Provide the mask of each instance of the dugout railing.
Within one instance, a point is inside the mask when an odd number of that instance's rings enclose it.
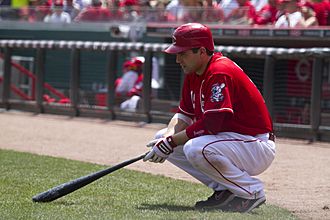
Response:
[[[0,51],[3,55],[2,82],[0,82],[1,96],[0,107],[8,110],[15,109],[40,113],[46,113],[61,114],[73,116],[81,116],[100,117],[110,119],[131,120],[148,122],[168,122],[174,112],[179,100],[168,100],[152,95],[151,81],[152,69],[152,57],[156,54],[161,53],[169,44],[151,43],[145,43],[78,41],[15,40],[0,40]],[[330,48],[290,48],[225,46],[217,46],[216,50],[235,60],[243,60],[248,61],[247,65],[253,65],[253,62],[261,62],[263,66],[262,73],[257,77],[252,73],[248,74],[253,81],[257,81],[256,85],[264,96],[265,101],[274,120],[274,126],[278,136],[330,141],[330,108],[328,104],[330,99],[328,82],[330,78],[329,62]],[[145,57],[142,97],[139,108],[135,112],[121,110],[118,106],[119,99],[115,97],[114,84],[116,79],[117,63],[122,51],[137,51]],[[102,51],[106,57],[104,78],[106,87],[106,106],[91,105],[81,101],[81,54],[84,50],[93,53]],[[64,50],[69,51],[70,68],[68,72],[70,80],[68,84],[68,96],[71,101],[64,103],[49,103],[45,101],[45,58],[48,52],[53,50]],[[34,54],[35,78],[35,100],[13,99],[11,92],[11,81],[12,67],[11,58],[17,49],[30,51]],[[293,60],[301,70],[299,70],[299,76],[305,83],[296,85],[296,81],[292,81],[288,73],[290,66],[280,65],[283,60]],[[307,68],[311,68],[311,77],[305,77]],[[178,68],[178,74],[182,74]]]

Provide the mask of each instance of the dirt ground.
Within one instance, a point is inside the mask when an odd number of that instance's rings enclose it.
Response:
[[[140,155],[146,152],[145,144],[151,139],[156,131],[164,127],[164,124],[146,124],[133,122],[113,121],[85,118],[76,118],[52,115],[24,113],[16,111],[8,111],[0,110],[0,148],[53,156],[107,165],[113,165]],[[265,184],[267,203],[286,208],[301,219],[330,219],[330,143],[323,143],[317,142],[310,145],[307,141],[278,138],[276,142],[277,148],[277,157],[271,166],[266,172],[259,176]],[[167,162],[161,164],[145,163],[140,161],[126,167],[129,169],[138,170],[190,181],[195,181],[192,177]]]

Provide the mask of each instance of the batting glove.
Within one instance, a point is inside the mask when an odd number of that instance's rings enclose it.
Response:
[[[154,145],[158,142],[159,142],[160,139],[163,139],[161,138],[157,139],[155,139],[149,142],[146,146],[151,148],[155,146]]]
[[[173,140],[172,136],[167,136],[169,137],[158,139],[155,143],[152,141],[146,146],[153,145],[152,150],[144,157],[143,161],[148,161],[156,163],[163,163],[167,158],[173,151],[173,148],[177,146]]]

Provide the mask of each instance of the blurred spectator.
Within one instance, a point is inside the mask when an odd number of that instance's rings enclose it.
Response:
[[[144,7],[148,8],[146,12],[145,10],[144,16],[147,22],[163,22],[167,21],[166,11],[165,11],[167,3],[167,1],[161,0],[154,0],[152,1],[146,1],[148,2],[147,4],[149,5],[144,5]]]
[[[143,81],[143,75],[142,70],[144,61],[144,57],[135,57],[130,60],[125,62],[124,65],[124,69],[128,68],[127,69],[127,70],[119,80],[119,81],[120,82],[116,81],[117,86],[116,87],[116,95],[119,96],[125,96],[129,98],[119,105],[121,109],[129,111],[134,111],[138,108],[138,104],[141,96],[142,95]]]
[[[238,0],[221,0],[220,3],[221,9],[223,10],[225,18],[229,17],[228,16],[231,12],[239,7],[239,5],[237,1]]]
[[[276,0],[277,3],[276,6],[277,9],[276,18],[273,24],[275,24],[275,23],[278,19],[280,17],[286,13],[286,3],[291,0]]]
[[[306,6],[302,6],[301,8],[302,18],[298,23],[297,26],[307,27],[314,26],[318,26],[318,20],[317,20],[315,11],[311,8]]]
[[[172,22],[181,21],[184,15],[184,7],[183,0],[173,0],[166,6],[165,10],[167,18],[168,21]]]
[[[249,0],[237,0],[237,2],[239,5],[239,7],[235,9],[225,18],[227,23],[239,25],[244,25],[253,24],[253,20],[256,16],[255,8]]]
[[[97,22],[101,22],[110,21],[112,17],[110,11],[106,8],[102,6],[102,2],[99,0],[92,0],[92,1],[91,5],[82,10],[77,16],[74,20],[74,21],[79,22],[93,22],[91,21]]]
[[[136,56],[131,59],[131,61],[136,67],[136,71],[138,74],[138,78],[135,83],[134,87],[129,91],[128,96],[131,97],[135,95],[140,96],[142,95],[143,81],[143,65],[145,61],[145,58],[142,56]]]
[[[43,21],[46,16],[51,14],[52,12],[51,8],[52,4],[51,0],[32,0],[31,3],[33,8],[30,9],[33,10],[34,14],[34,20],[37,21]]]
[[[18,10],[19,19],[17,20],[21,21],[34,22],[34,17],[32,12],[30,15],[30,8],[28,7],[23,7]]]
[[[199,0],[184,0],[182,1],[183,5],[183,16],[180,21],[187,23],[188,22],[196,22],[201,21],[203,13],[205,12],[203,6],[203,2]]]
[[[128,96],[130,91],[133,89],[136,84],[139,77],[138,66],[133,60],[128,60],[124,62],[123,67],[123,73],[122,77],[117,79],[115,83],[115,91],[117,96]]]
[[[15,11],[11,10],[11,0],[2,0],[4,1],[0,1],[0,20],[10,20],[17,17]]]
[[[210,0],[204,0],[203,3],[203,12],[201,21],[208,23],[214,23],[212,22],[219,23],[223,23],[224,19],[224,13],[220,6],[216,1]]]
[[[210,5],[204,4],[205,3],[201,0],[172,0],[166,7],[166,13],[167,19],[168,21],[179,22],[192,22],[203,21],[203,19],[209,19],[209,21],[216,22],[216,20],[212,20],[212,17],[207,17],[208,13],[207,9],[209,12],[213,12],[213,7],[212,2]],[[214,12],[213,14],[209,14],[210,15],[214,16]]]
[[[53,8],[53,12],[45,17],[44,20],[44,22],[53,23],[69,23],[71,22],[71,18],[69,14],[63,10],[63,2],[59,0],[55,2],[54,3]]]
[[[300,10],[299,4],[298,4],[297,0],[283,0],[282,4],[284,4],[285,9],[284,14],[279,17],[276,21],[275,23],[275,27],[279,28],[296,27],[301,20],[302,18],[302,14]]]
[[[47,0],[30,0],[29,3],[29,7],[23,7],[18,10],[20,10],[19,15],[20,15],[20,19],[18,20],[22,20],[30,22],[44,21],[45,16],[50,15],[52,11],[51,8],[51,1]]]
[[[75,17],[79,14],[80,10],[80,6],[77,2],[76,0],[75,2],[72,0],[65,0],[64,3],[64,11],[68,13],[73,21]]]
[[[124,14],[124,12],[121,7],[121,3],[120,0],[112,0],[108,1],[107,9],[109,10],[112,18],[112,20],[123,20]]]
[[[330,25],[330,1],[328,0],[307,0],[304,5],[310,7],[315,11],[317,20],[319,25],[323,26],[326,25]]]
[[[132,88],[128,94],[128,99],[121,103],[120,108],[127,111],[136,111],[136,109],[138,109],[140,100],[142,95],[143,83],[143,75],[142,70],[145,59],[145,58],[141,56],[138,56],[131,59],[131,62],[135,63],[137,66],[137,72],[139,72],[139,76],[136,82],[134,87]],[[156,95],[156,89],[159,89],[162,83],[161,82],[159,75],[159,65],[158,60],[156,57],[152,57],[152,78],[151,83],[152,93],[151,95],[152,97]]]
[[[256,15],[254,19],[254,24],[261,25],[270,25],[274,24],[277,18],[278,12],[277,3],[279,2],[276,0],[268,0],[268,4],[267,4],[263,7],[262,7],[260,11],[256,12]]]
[[[123,0],[120,5],[123,12],[123,19],[126,21],[139,21],[141,17],[141,9],[138,0]]]
[[[260,11],[263,7],[269,3],[269,0],[251,0],[252,5],[254,6],[256,11]]]
[[[0,1],[1,9],[0,7],[1,13],[1,18],[5,20],[19,20],[21,15],[26,16],[27,16],[28,12],[27,14],[29,4],[29,0],[3,0],[5,1]]]

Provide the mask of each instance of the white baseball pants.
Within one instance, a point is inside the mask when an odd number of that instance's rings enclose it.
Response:
[[[275,153],[275,143],[269,139],[268,133],[255,136],[243,135],[232,132],[222,132],[216,135],[207,135],[198,137],[190,140],[184,145],[177,146],[167,160],[188,173],[210,188],[216,191],[227,189],[237,196],[248,199],[252,199],[259,198],[265,195],[263,188],[263,183],[257,178],[252,176],[260,174],[268,168],[274,159]],[[163,129],[156,134],[156,138],[160,138],[167,129]]]

